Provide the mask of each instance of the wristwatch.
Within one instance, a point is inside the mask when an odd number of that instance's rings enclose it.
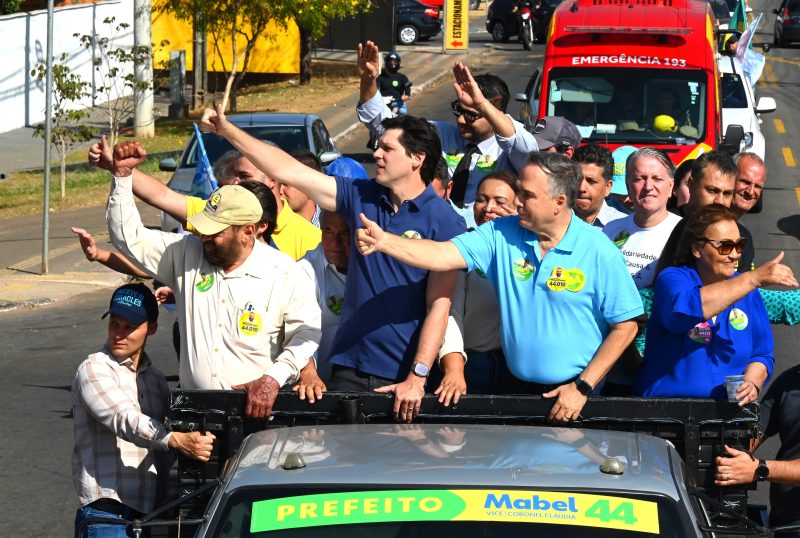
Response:
[[[585,396],[589,396],[594,389],[589,383],[584,380],[580,378],[576,378],[575,383],[579,392]]]
[[[412,369],[412,373],[417,376],[423,378],[427,378],[430,373],[430,368],[425,364],[418,362],[414,362]]]
[[[766,481],[769,476],[769,469],[764,459],[760,459],[759,464],[756,470],[756,476],[758,481]]]

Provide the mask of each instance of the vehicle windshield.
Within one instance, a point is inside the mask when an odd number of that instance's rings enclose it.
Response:
[[[707,0],[711,7],[714,15],[718,21],[723,22],[729,22],[731,19],[731,17],[728,6],[725,0]]]
[[[290,152],[299,148],[309,149],[307,138],[305,134],[305,126],[288,126],[272,125],[270,126],[246,126],[241,129],[259,140],[269,140],[285,151]],[[234,148],[225,138],[209,133],[202,133],[203,142],[210,161],[213,164],[222,154]],[[197,165],[197,145],[196,138],[192,137],[189,150],[185,154],[184,160],[180,167],[192,167]]]
[[[721,76],[722,108],[748,108],[746,91],[744,86],[742,77],[737,74],[727,73],[723,73]]]
[[[547,115],[565,117],[576,125],[585,141],[643,144],[693,144],[704,138],[707,94],[704,72],[697,70],[622,68],[589,70],[585,68],[552,69],[548,92],[549,97]],[[683,60],[666,59],[677,63]]]
[[[560,538],[596,538],[671,537],[686,536],[689,529],[683,528],[674,502],[664,497],[643,494],[583,492],[480,489],[395,489],[369,490],[320,488],[311,490],[259,487],[235,491],[226,501],[218,520],[212,522],[212,536],[220,538],[259,537],[310,537],[336,535],[403,538],[430,537],[486,538],[493,537],[551,537],[557,532]]]

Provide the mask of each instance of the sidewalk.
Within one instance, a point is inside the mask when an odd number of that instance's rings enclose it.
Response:
[[[41,255],[30,249],[23,251],[17,245],[34,243],[41,245],[41,233],[36,230],[42,216],[21,217],[0,231],[0,244],[13,251],[18,258],[7,259],[0,268],[0,313],[22,307],[30,307],[69,299],[96,289],[113,289],[126,281],[127,277],[110,270],[99,264],[86,261],[77,239],[64,232],[75,220],[69,213],[65,215],[52,213],[48,275],[40,275]],[[422,92],[449,74],[456,59],[467,62],[493,50],[487,47],[474,48],[470,55],[445,55],[440,49],[429,47],[404,47],[401,51],[404,73],[415,82],[414,92]],[[30,168],[32,163],[41,162],[43,155],[43,140],[31,136],[32,128],[22,128],[9,132],[0,134],[0,174],[23,168]],[[336,141],[343,140],[356,129],[355,107],[359,96],[355,91],[352,95],[318,112]],[[81,226],[97,235],[98,245],[108,249],[108,237],[105,231],[103,208],[81,211]],[[314,54],[315,58],[353,63],[355,70],[356,53],[352,52],[318,50]],[[145,225],[158,225],[158,212],[140,205]]]

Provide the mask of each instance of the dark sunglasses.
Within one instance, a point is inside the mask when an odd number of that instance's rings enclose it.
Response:
[[[703,238],[703,242],[706,243],[711,244],[720,255],[724,256],[730,254],[735,249],[737,253],[741,253],[746,245],[748,239],[744,238],[740,238],[738,241],[728,240],[714,240],[706,238]]]
[[[451,101],[451,107],[452,111],[455,116],[463,116],[467,122],[475,122],[476,120],[481,118],[481,115],[471,112],[465,110],[460,106],[460,102],[457,100]]]

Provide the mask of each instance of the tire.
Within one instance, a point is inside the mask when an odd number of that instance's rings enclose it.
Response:
[[[419,32],[415,26],[408,24],[404,24],[398,28],[397,33],[397,39],[400,44],[405,45],[413,45],[418,41],[419,37]]]
[[[510,37],[505,27],[501,21],[495,21],[491,27],[491,33],[493,41],[498,42],[508,42]]]
[[[534,41],[534,33],[532,28],[527,26],[523,25],[521,32],[521,39],[523,46],[524,50],[531,51]]]
[[[773,35],[773,46],[775,47],[779,47],[780,45],[780,41],[776,31]]]
[[[469,5],[469,9],[471,10],[475,10],[479,8],[481,3],[480,0],[470,0]]]

